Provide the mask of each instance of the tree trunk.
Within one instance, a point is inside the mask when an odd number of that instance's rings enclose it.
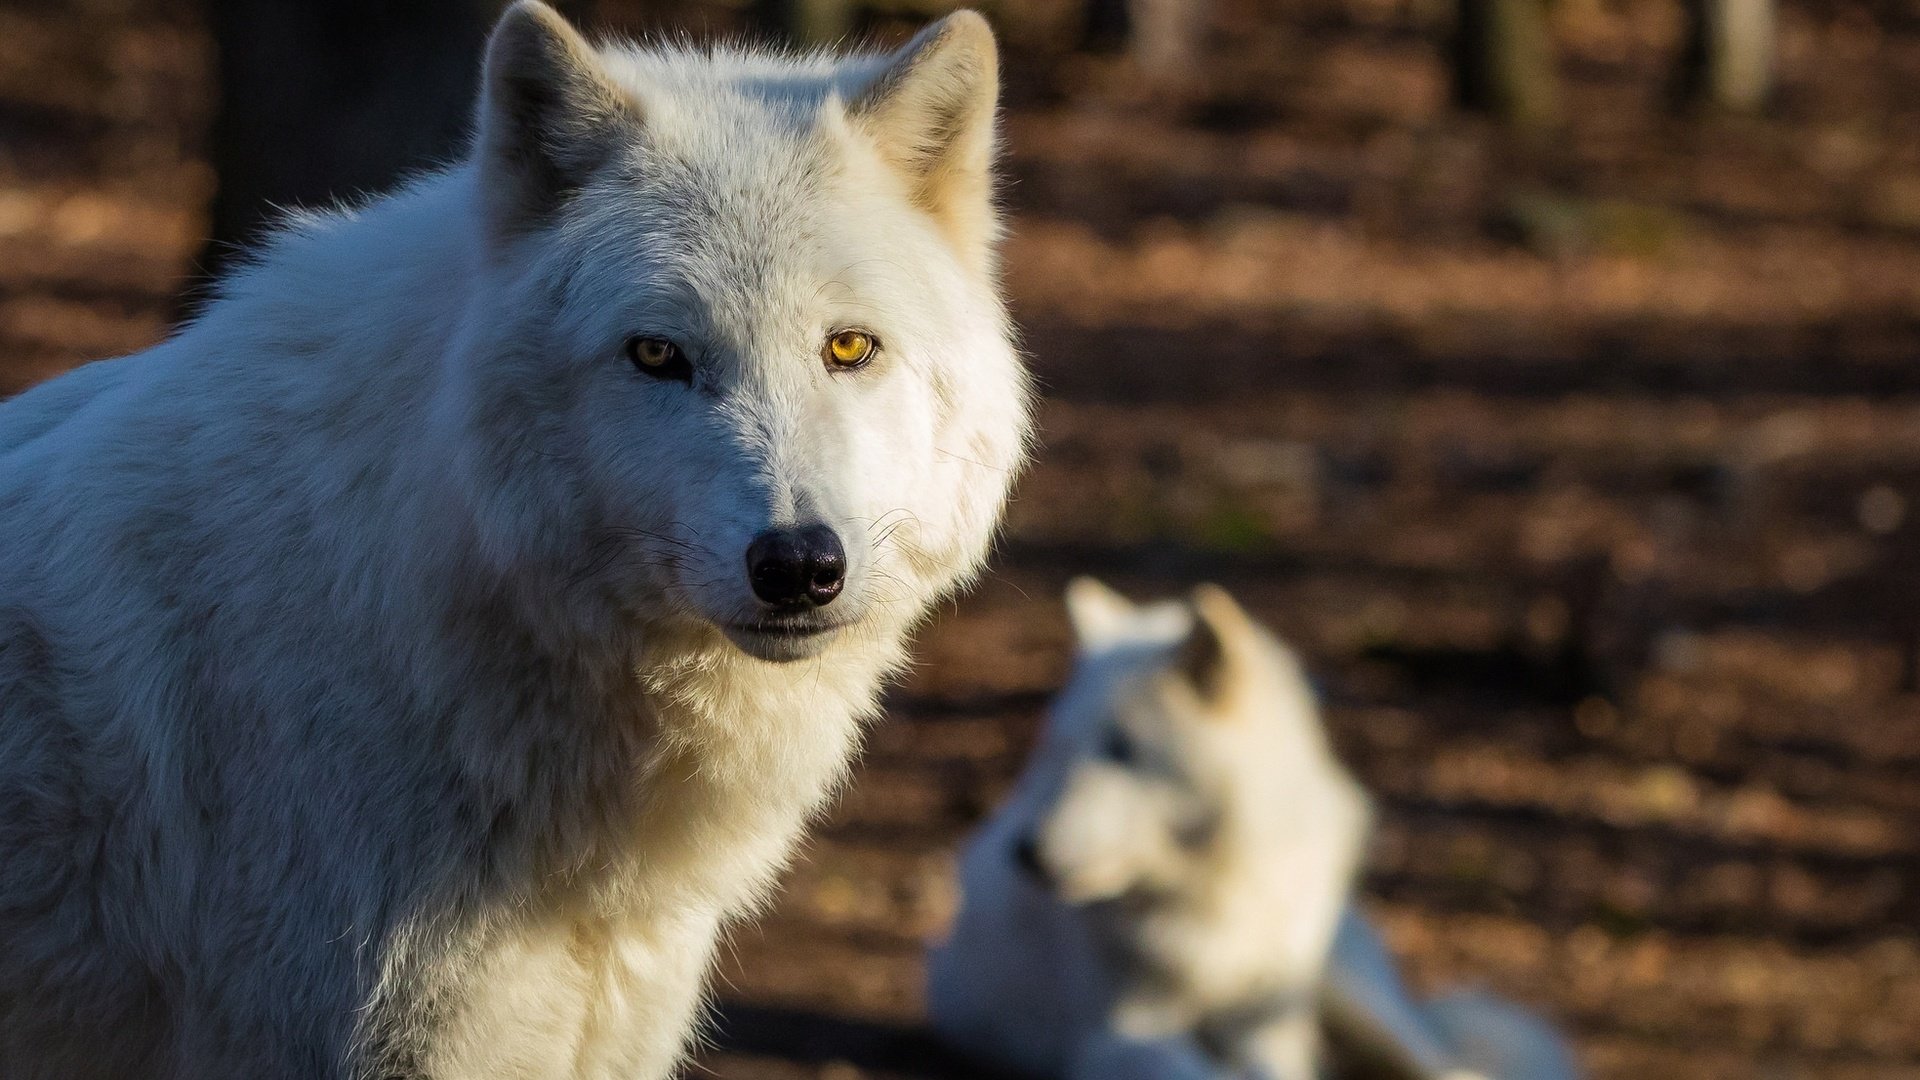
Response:
[[[485,36],[505,0],[213,0],[210,11],[219,67],[219,96],[211,156],[219,182],[212,209],[212,238],[200,259],[201,288],[238,252],[244,252],[284,209],[323,205],[385,190],[410,171],[429,168],[457,157],[463,148],[478,80],[478,65]]]
[[[1552,43],[1546,16],[1545,0],[1460,0],[1455,51],[1455,84],[1457,101],[1465,107],[1486,112],[1519,129],[1538,131],[1557,125],[1561,114],[1561,97]]]
[[[1684,89],[1692,100],[1734,112],[1753,112],[1763,107],[1774,83],[1775,0],[1688,0],[1689,31],[1683,64]]]

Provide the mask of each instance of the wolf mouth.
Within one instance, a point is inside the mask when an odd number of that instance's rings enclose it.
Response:
[[[725,633],[743,652],[762,660],[779,663],[802,660],[815,656],[825,649],[834,633],[852,624],[853,620],[833,620],[776,617],[722,624]]]
[[[850,623],[843,621],[827,621],[767,619],[749,622],[733,622],[728,628],[740,633],[776,638],[801,639],[821,636],[842,629]]]

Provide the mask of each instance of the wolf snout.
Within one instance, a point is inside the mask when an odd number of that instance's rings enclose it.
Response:
[[[843,590],[847,561],[844,547],[835,530],[821,524],[796,528],[771,530],[758,536],[746,550],[746,563],[752,590],[761,601],[777,609],[823,607],[832,602]]]

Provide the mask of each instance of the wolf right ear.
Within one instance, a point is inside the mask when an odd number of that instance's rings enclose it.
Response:
[[[543,223],[610,157],[639,122],[639,105],[609,78],[593,46],[560,14],[540,0],[519,0],[500,17],[486,47],[477,146],[483,192],[494,226],[507,237]]]
[[[851,94],[846,115],[873,138],[883,157],[905,178],[914,201],[935,218],[962,257],[984,270],[999,229],[993,209],[990,172],[995,142],[995,114],[999,87],[997,46],[987,21],[974,11],[960,10],[924,29]]]

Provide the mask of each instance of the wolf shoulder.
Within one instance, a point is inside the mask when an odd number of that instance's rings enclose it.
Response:
[[[0,462],[7,462],[15,451],[46,436],[59,434],[59,429],[125,385],[139,359],[139,354],[83,364],[0,402]],[[0,477],[17,480],[15,467],[0,466]]]

